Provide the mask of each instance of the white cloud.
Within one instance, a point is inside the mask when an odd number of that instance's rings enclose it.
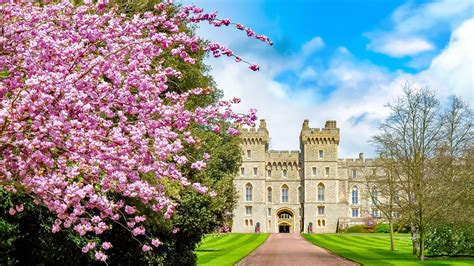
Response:
[[[317,77],[317,73],[315,69],[312,67],[308,67],[304,69],[304,71],[300,74],[299,78],[303,80],[307,80],[314,79]]]
[[[416,37],[414,37],[401,39],[393,38],[378,39],[367,46],[368,48],[381,53],[386,54],[393,57],[401,57],[418,54],[422,52],[430,51],[435,49],[434,45],[426,40]]]
[[[434,47],[429,40],[437,33],[442,32],[449,32],[455,29],[465,20],[473,17],[474,1],[460,0],[439,0],[415,6],[410,2],[398,8],[391,16],[391,28],[384,30],[377,30],[364,34],[369,38],[370,42],[367,46],[368,49],[394,57],[413,56],[424,52],[433,50]]]
[[[369,63],[364,64],[353,58],[347,50],[341,50],[331,63],[329,68],[324,69],[322,73],[317,73],[313,70],[303,69],[301,73],[305,73],[306,78],[312,77],[323,86],[336,86],[337,90],[327,99],[318,88],[289,88],[284,84],[274,81],[273,70],[262,67],[261,72],[251,72],[240,64],[234,64],[221,60],[210,60],[213,67],[212,73],[219,87],[223,89],[226,99],[235,96],[242,98],[242,104],[237,107],[236,111],[244,112],[252,107],[257,109],[259,118],[266,119],[272,141],[272,148],[278,150],[299,149],[299,133],[304,119],[310,119],[310,127],[323,127],[326,120],[336,120],[341,130],[342,137],[340,147],[340,157],[355,157],[360,152],[364,152],[369,155],[373,154],[368,145],[367,141],[376,129],[376,123],[384,117],[383,105],[389,100],[395,97],[401,86],[396,82],[393,74]],[[274,60],[262,57],[254,60],[261,62],[265,65]],[[353,120],[362,115],[364,119],[355,124]]]
[[[393,13],[392,18],[395,30],[402,34],[410,34],[416,32],[424,32],[431,31],[435,27],[444,27],[448,26],[449,30],[455,28],[467,18],[472,17],[473,14],[474,2],[467,0],[437,0],[414,7],[410,2],[400,7]]]
[[[417,77],[420,81],[435,89],[441,97],[445,98],[451,94],[455,94],[462,97],[474,107],[474,33],[474,19],[469,19],[463,23],[452,33],[450,41],[446,48],[436,57],[432,61],[430,67],[426,70],[420,73]]]
[[[309,55],[319,50],[324,47],[324,43],[322,39],[318,36],[316,37],[315,37],[306,43],[302,46],[302,51],[304,55]]]

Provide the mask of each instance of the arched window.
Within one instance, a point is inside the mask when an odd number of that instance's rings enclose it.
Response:
[[[287,169],[284,169],[282,173],[282,175],[285,179],[288,175]]]
[[[253,188],[251,184],[249,182],[247,185],[246,183],[245,189],[246,201],[252,201]]]
[[[284,185],[283,185],[281,190],[282,192],[282,202],[286,202],[284,203],[288,202],[288,186]]]
[[[285,211],[283,212],[278,215],[280,219],[291,219],[292,217],[292,216],[289,212]]]
[[[352,194],[351,192],[352,198],[352,204],[358,204],[358,189],[355,185],[352,189]]]
[[[267,189],[267,202],[272,202],[272,189],[273,188],[269,187]]]
[[[321,220],[317,220],[318,227],[321,227]]]
[[[303,203],[303,198],[304,196],[303,191],[301,187],[299,187],[298,190],[299,202],[302,203]]]
[[[318,201],[324,201],[325,199],[325,186],[321,183],[320,183],[317,188],[318,194]]]
[[[271,177],[271,170],[267,170],[267,177]]]

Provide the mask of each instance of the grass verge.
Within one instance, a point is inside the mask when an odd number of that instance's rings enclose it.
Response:
[[[303,237],[310,242],[328,250],[342,257],[355,261],[364,265],[474,265],[474,258],[429,258],[422,262],[417,260],[416,256],[411,254],[412,248],[409,234],[399,234],[395,235],[395,245],[396,251],[390,251],[390,239],[389,234],[361,233],[355,233],[353,234],[303,234]]]
[[[264,242],[268,238],[269,234],[226,234],[222,235],[210,235],[204,238],[198,247],[195,252],[198,259],[198,265],[233,265],[245,257]]]

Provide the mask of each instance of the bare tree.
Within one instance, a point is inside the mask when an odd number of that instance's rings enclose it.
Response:
[[[375,168],[365,168],[372,172],[365,174],[367,189],[373,205],[379,210],[383,218],[388,222],[390,231],[390,250],[395,251],[394,234],[394,223],[397,217],[399,211],[397,203],[399,196],[398,179],[393,173],[395,161],[383,158],[378,158]]]
[[[445,209],[458,203],[472,191],[472,157],[467,156],[472,149],[472,113],[466,104],[454,97],[446,110],[442,110],[439,102],[432,91],[428,89],[417,89],[407,84],[404,89],[404,95],[393,104],[388,105],[392,112],[388,118],[380,125],[381,133],[372,139],[381,158],[387,162],[394,162],[391,171],[400,190],[400,199],[397,203],[404,216],[409,219],[412,231],[414,252],[416,252],[416,246],[419,246],[418,255],[420,260],[424,260],[425,244],[425,235],[432,219],[442,214]],[[386,175],[387,179],[392,175]]]

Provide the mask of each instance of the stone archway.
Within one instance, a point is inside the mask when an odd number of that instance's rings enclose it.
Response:
[[[276,211],[276,217],[277,223],[276,222],[277,230],[280,233],[293,233],[295,227],[294,223],[295,217],[293,210],[289,208],[282,208]]]

